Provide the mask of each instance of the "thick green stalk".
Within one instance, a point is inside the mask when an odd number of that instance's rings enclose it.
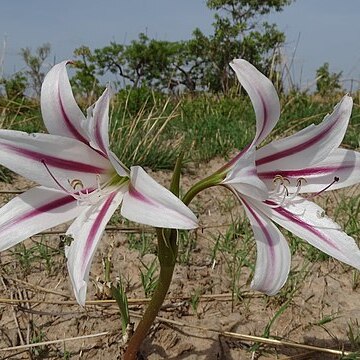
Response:
[[[129,342],[124,358],[124,360],[136,360],[139,349],[158,313],[165,299],[167,293],[170,286],[176,261],[178,248],[177,241],[177,230],[173,230],[157,228],[158,248],[158,256],[160,264],[160,272],[158,282],[154,293],[142,318]],[[182,200],[187,206],[199,192],[207,188],[220,184],[227,173],[220,171],[200,181],[191,188],[187,192]],[[182,156],[180,155],[176,164],[170,189],[177,197],[179,193],[179,185]]]
[[[226,174],[224,173],[215,173],[200,181],[190,188],[189,190],[184,196],[182,200],[183,201],[185,205],[189,205],[192,200],[197,194],[205,189],[209,188],[216,185],[219,185],[224,178]]]
[[[144,314],[134,333],[129,342],[126,352],[124,356],[124,360],[136,360],[138,351],[157,315],[163,303],[171,283],[177,255],[177,230],[168,230],[157,228],[158,246],[158,256],[160,264],[160,272],[158,282],[156,288]]]

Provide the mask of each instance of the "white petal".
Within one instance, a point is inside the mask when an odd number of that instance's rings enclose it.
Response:
[[[85,117],[75,101],[70,84],[66,69],[66,65],[70,61],[63,61],[52,68],[46,76],[42,85],[41,94],[41,109],[44,123],[49,133],[69,137],[74,138],[85,143],[89,142],[84,131],[80,125],[85,121]]]
[[[67,263],[70,276],[76,298],[80,305],[85,305],[88,278],[91,264],[97,247],[106,225],[121,202],[122,198],[122,193],[112,193],[107,198],[95,205],[88,207],[73,223],[67,231],[67,235],[72,236],[74,240],[66,249]]]
[[[337,149],[329,154],[327,158],[313,166],[300,169],[292,170],[266,171],[257,173],[259,176],[269,188],[271,190],[273,186],[273,180],[276,175],[280,175],[287,178],[290,182],[287,186],[290,193],[295,192],[297,189],[298,180],[302,178],[300,193],[313,192],[319,192],[325,189],[328,190],[333,190],[353,185],[360,182],[360,153],[351,150]]]
[[[87,133],[90,140],[90,145],[94,148],[98,150],[108,158],[109,146],[109,136],[108,134],[109,130],[108,126],[109,122],[109,109],[110,99],[112,94],[110,88],[107,88],[102,95],[93,106],[88,109],[88,116],[87,120],[82,124]]]
[[[256,134],[254,139],[252,145],[257,145],[267,137],[278,121],[280,114],[280,105],[277,93],[271,81],[260,72],[252,65],[243,59],[234,59],[230,64],[237,76],[241,84],[247,92],[250,98],[254,108],[256,116]]]
[[[129,191],[125,193],[121,210],[121,214],[130,220],[144,224],[151,225],[157,227],[181,229],[192,229],[198,226],[196,217],[188,207],[179,199],[173,194],[155,181],[139,166],[135,166],[131,168]]]
[[[38,187],[29,190],[13,199],[0,209],[0,252],[13,246],[31,236],[47,229],[68,221],[74,218],[81,212],[83,208],[77,205],[77,201],[71,196],[62,192],[42,187]]]
[[[346,131],[351,113],[352,107],[352,98],[346,95],[335,108],[332,114],[326,116],[320,125],[312,125],[298,133],[278,141],[274,141],[258,150],[256,158],[256,164],[259,172],[275,170],[291,170],[304,168],[318,163],[323,160],[340,145]]]
[[[120,176],[127,177],[129,176],[129,171],[127,168],[118,158],[112,151],[109,151],[108,156],[109,154],[109,159],[112,165]]]
[[[257,248],[257,256],[255,272],[251,287],[256,290],[261,291],[269,295],[273,295],[277,293],[286,281],[290,270],[291,260],[291,254],[287,243],[284,237],[279,230],[271,221],[268,217],[255,208],[253,204],[245,198],[239,198],[244,205],[244,207],[251,224],[256,242]],[[258,206],[263,206],[260,202]]]
[[[272,220],[327,254],[337,259],[360,270],[360,251],[353,238],[349,236],[341,230],[339,225],[326,216],[322,208],[314,203],[297,196],[287,207],[263,207],[262,211],[268,215]],[[268,204],[273,205],[270,201]]]
[[[109,161],[88,146],[74,139],[54,135],[44,134],[28,134],[23,132],[8,130],[0,130],[0,163],[17,173],[44,186],[59,189],[59,183],[63,187],[71,191],[70,181],[79,180],[85,188],[97,185],[99,175],[108,178],[108,174],[112,171],[112,167]]]
[[[263,200],[267,199],[268,195],[268,191],[266,185],[262,182],[257,175],[255,164],[255,152],[250,149],[250,150],[237,159],[236,162],[228,173],[226,177],[222,182],[223,185],[229,185],[233,188],[240,194],[245,195],[258,200]]]

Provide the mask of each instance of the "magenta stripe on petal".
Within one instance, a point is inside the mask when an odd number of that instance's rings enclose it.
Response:
[[[105,146],[101,132],[101,122],[98,118],[101,116],[103,116],[103,114],[97,114],[97,119],[95,119],[95,138],[98,145],[101,151],[101,154],[106,157],[107,157],[107,150],[108,152],[107,146]]]
[[[337,119],[330,124],[327,129],[324,130],[320,133],[308,140],[302,143],[292,147],[274,153],[268,156],[256,160],[256,166],[258,166],[277,160],[284,158],[305,150],[318,142],[324,138],[331,130],[337,123]]]
[[[102,121],[106,112],[108,109],[108,93],[107,95],[108,90],[105,90],[104,94],[100,98],[95,106],[94,111],[94,120],[93,118],[95,125],[95,137],[97,144],[102,152],[106,155],[107,155],[107,146],[105,146],[102,135],[102,131],[101,126],[103,122]],[[105,100],[105,105],[104,102],[104,98]]]
[[[354,162],[343,162],[342,164],[337,166],[317,167],[295,170],[280,170],[274,171],[258,172],[257,174],[260,178],[267,179],[273,179],[275,176],[280,175],[284,177],[291,178],[296,178],[314,176],[324,176],[330,174],[338,172],[336,171],[349,170],[354,169]]]
[[[95,238],[100,228],[102,222],[107,213],[108,210],[113,200],[116,195],[116,192],[112,192],[108,197],[102,207],[94,222],[91,227],[90,231],[87,238],[85,246],[83,259],[82,266],[86,266],[87,264],[88,256],[90,252],[91,254],[91,249]]]
[[[276,261],[275,257],[274,244],[273,240],[268,230],[256,213],[242,198],[243,203],[252,215],[258,224],[266,239],[270,249],[271,257],[272,262]],[[267,279],[270,275],[271,279],[273,276],[273,272],[274,266],[271,266],[272,272],[267,274],[266,277]]]
[[[13,145],[7,144],[1,144],[1,145],[14,152],[20,155],[29,159],[37,161],[46,163],[47,166],[49,166],[61,169],[74,171],[86,173],[90,173],[99,174],[107,172],[105,169],[95,166],[75,161],[62,159],[56,157],[31,150],[17,147]]]
[[[340,251],[339,249],[333,241],[327,237],[316,228],[300,219],[300,218],[282,207],[276,207],[277,203],[268,200],[264,202],[274,208],[272,209],[284,217],[288,220],[298,225],[302,228],[308,231],[323,241],[328,245],[337,250]]]
[[[61,113],[65,124],[68,130],[75,138],[76,139],[88,145],[89,145],[89,143],[87,139],[82,136],[79,132],[74,126],[66,113],[60,94],[60,90],[58,88],[58,98],[60,106]]]
[[[258,92],[259,99],[260,99],[263,111],[263,121],[262,128],[259,134],[255,140],[254,138],[254,142],[257,142],[258,139],[261,138],[263,133],[264,133],[266,126],[268,122],[268,113],[266,103],[262,96],[260,92]]]
[[[105,155],[107,155],[107,150],[103,141],[103,139],[101,135],[101,132],[100,127],[98,121],[96,124],[95,131],[95,135],[97,143],[100,149],[104,154]]]
[[[140,201],[148,204],[156,206],[157,204],[134,188],[130,182],[128,192],[131,196]]]
[[[49,203],[42,205],[37,208],[32,208],[34,209],[29,210],[18,217],[12,219],[7,222],[0,227],[0,233],[7,230],[13,226],[21,225],[21,222],[35,218],[35,217],[44,213],[49,212],[67,205],[71,203],[76,201],[72,195],[68,195],[63,197],[49,202]]]

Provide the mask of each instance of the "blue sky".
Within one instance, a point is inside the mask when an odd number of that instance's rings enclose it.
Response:
[[[329,62],[331,71],[336,72],[343,71],[343,79],[349,79],[360,80],[360,0],[298,0],[282,12],[270,17],[287,36],[285,48],[289,62],[295,50],[293,69],[298,82],[304,87],[308,86],[306,82],[312,82],[317,68],[325,62]],[[356,88],[360,88],[360,84],[356,82]],[[348,80],[346,84],[348,88],[350,84]]]
[[[81,45],[87,45],[92,48],[103,47],[111,41],[125,43],[135,39],[140,32],[145,32],[151,37],[161,40],[184,40],[190,38],[193,30],[198,26],[205,34],[210,34],[212,30],[213,13],[206,8],[204,0],[75,0],[52,1],[48,0],[2,0],[0,16],[0,52],[4,60],[4,73],[9,74],[20,69],[24,66],[18,54],[21,47],[29,47],[33,49],[46,42],[51,43],[52,48],[51,63],[72,57],[73,50]],[[343,71],[344,77],[360,80],[360,0],[298,0],[282,12],[271,16],[267,19],[276,23],[280,29],[286,33],[287,39],[284,49],[285,61],[291,65],[291,76],[300,86],[305,87],[314,79],[316,69],[326,61],[330,63],[330,70],[335,72]],[[5,55],[2,44],[6,39]]]

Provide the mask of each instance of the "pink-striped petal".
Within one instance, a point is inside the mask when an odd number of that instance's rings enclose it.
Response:
[[[243,204],[247,215],[251,224],[256,242],[257,248],[257,257],[254,277],[251,284],[251,288],[265,293],[269,295],[273,295],[277,293],[286,281],[290,270],[291,260],[291,254],[287,243],[284,237],[276,226],[272,223],[270,219],[259,211],[249,200],[241,196],[240,200]]]
[[[107,88],[102,95],[93,106],[88,109],[88,119],[84,126],[87,132],[91,147],[99,151],[103,156],[107,157],[120,176],[128,176],[129,172],[126,167],[109,148],[109,106],[112,93],[111,89]]]
[[[87,286],[91,264],[97,247],[101,238],[106,225],[115,211],[122,201],[122,192],[115,193],[115,191],[102,201],[95,205],[88,207],[72,224],[66,233],[74,239],[70,246],[66,248],[67,264],[76,299],[80,305],[84,306],[86,298]]]
[[[259,172],[258,175],[267,186],[271,190],[274,185],[272,180],[278,175],[288,179],[289,183],[286,184],[287,188],[290,193],[297,191],[297,186],[301,183],[300,193],[313,192],[319,192],[325,190],[333,190],[353,185],[360,182],[360,153],[350,150],[340,149],[336,149],[324,160],[313,166],[294,170],[275,170]]]
[[[236,160],[235,164],[233,166],[228,172],[225,179],[222,182],[223,185],[229,185],[240,194],[245,195],[258,200],[266,200],[268,196],[268,190],[266,186],[263,182],[257,175],[257,171],[255,165],[255,151],[249,150]]]
[[[96,102],[94,105],[88,108],[87,115],[87,120],[84,124],[84,127],[87,132],[88,136],[90,140],[90,145],[95,149],[99,150],[104,156],[108,157],[109,147],[109,136],[108,134],[109,130],[108,126],[109,122],[109,109],[110,99],[112,94],[110,88],[107,88],[102,95]]]
[[[256,118],[256,134],[252,144],[254,146],[260,144],[267,136],[275,126],[280,116],[280,105],[278,96],[274,87],[270,80],[266,77],[248,62],[242,59],[234,59],[230,64],[237,76],[241,84],[247,92],[254,107]]]
[[[86,135],[86,133],[82,128],[82,124],[85,120],[85,117],[75,101],[70,84],[66,69],[66,66],[70,61],[64,61],[54,66],[50,71],[49,71],[44,80],[41,91],[41,109],[44,123],[49,133],[73,138],[85,143],[88,144],[89,140]]]
[[[305,240],[312,245],[331,256],[360,270],[360,251],[353,238],[349,236],[341,230],[340,226],[326,216],[324,211],[321,207],[310,201],[298,197],[285,207],[276,207],[276,204],[270,200],[265,203],[269,206],[264,206],[260,209],[274,221],[297,236]]]
[[[0,251],[6,250],[29,237],[42,231],[73,219],[83,210],[83,207],[78,206],[76,201],[73,197],[62,192],[42,187],[36,187],[14,198],[0,209]]]
[[[173,194],[155,181],[139,166],[135,166],[131,168],[129,190],[124,195],[123,203],[121,209],[121,214],[129,220],[148,225],[165,228],[186,229],[192,229],[198,227],[197,219],[190,209],[179,199]]]
[[[100,176],[107,178],[112,169],[111,163],[97,152],[81,142],[73,139],[54,135],[44,134],[29,134],[22,132],[7,130],[0,130],[0,163],[17,173],[44,186],[59,189],[59,183],[62,187],[72,191],[70,183],[74,180],[78,180],[82,187],[90,187],[97,186]]]
[[[318,163],[323,160],[334,150],[340,146],[347,128],[351,113],[352,107],[352,98],[346,95],[335,108],[332,114],[326,116],[320,125],[312,125],[296,134],[278,141],[274,141],[258,150],[256,158],[256,164],[260,173],[273,170],[294,170],[304,168]]]

